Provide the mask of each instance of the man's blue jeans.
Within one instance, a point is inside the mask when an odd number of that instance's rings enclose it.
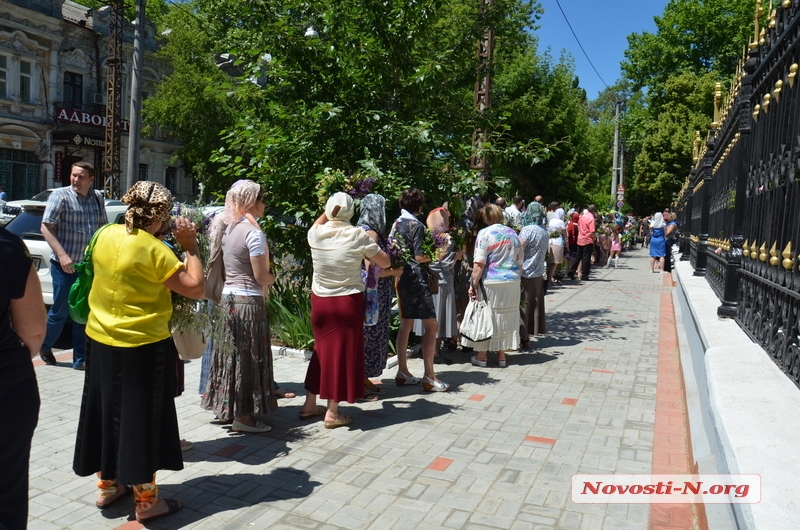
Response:
[[[78,277],[77,273],[65,274],[59,263],[51,260],[51,275],[53,287],[53,304],[48,313],[46,335],[41,349],[49,352],[62,333],[64,325],[69,315],[68,299],[70,288]],[[73,368],[84,363],[86,339],[85,332],[85,325],[72,322]]]

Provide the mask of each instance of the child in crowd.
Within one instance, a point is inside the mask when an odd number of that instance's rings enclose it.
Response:
[[[612,260],[614,260],[614,267],[617,268],[621,248],[620,227],[616,225],[613,228],[610,238],[610,256],[606,264],[606,268],[610,266]]]

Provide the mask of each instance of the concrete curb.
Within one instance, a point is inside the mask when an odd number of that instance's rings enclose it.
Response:
[[[735,321],[718,318],[716,312],[720,302],[704,278],[694,276],[689,262],[677,262],[675,270],[678,282],[678,297],[684,310],[681,332],[690,350],[684,369],[688,398],[698,404],[702,412],[689,415],[694,454],[703,473],[730,473],[759,474],[762,480],[761,503],[730,505],[731,524],[737,528],[770,529],[794,527],[792,521],[800,509],[800,505],[794,493],[800,488],[800,456],[795,449],[800,430],[793,418],[800,416],[800,391],[780,370],[758,344],[753,343]],[[722,527],[713,523],[709,512],[709,528]],[[714,462],[717,469],[709,469]]]
[[[312,351],[308,350],[301,350],[288,347],[272,346],[272,352],[274,356],[284,356],[302,359],[307,361],[311,359]],[[386,369],[390,369],[397,366],[397,356],[396,355],[388,357]]]

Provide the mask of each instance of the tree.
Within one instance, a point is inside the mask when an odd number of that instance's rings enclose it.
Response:
[[[751,0],[672,0],[666,6],[663,16],[656,18],[657,33],[632,34],[628,37],[629,45],[622,67],[630,98],[623,120],[622,131],[634,156],[632,190],[639,195],[639,204],[644,213],[668,205],[672,200],[672,194],[679,190],[691,168],[692,144],[696,130],[707,131],[713,112],[714,83],[730,79],[752,32],[752,23],[755,7]]]

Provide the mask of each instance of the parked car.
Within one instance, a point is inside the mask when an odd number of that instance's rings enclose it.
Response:
[[[52,192],[58,188],[51,188],[38,193],[29,199],[12,201],[8,201],[0,207],[0,226],[5,226],[21,212],[23,207],[28,205],[41,206],[46,205],[47,200]]]
[[[11,232],[22,238],[26,245],[37,270],[42,288],[45,304],[49,306],[53,303],[52,281],[50,267],[50,260],[51,250],[41,232],[41,224],[46,205],[46,198],[44,202],[39,201],[21,206],[20,210],[5,228]],[[120,201],[106,199],[105,206],[109,223],[124,223],[124,214],[128,207]]]

